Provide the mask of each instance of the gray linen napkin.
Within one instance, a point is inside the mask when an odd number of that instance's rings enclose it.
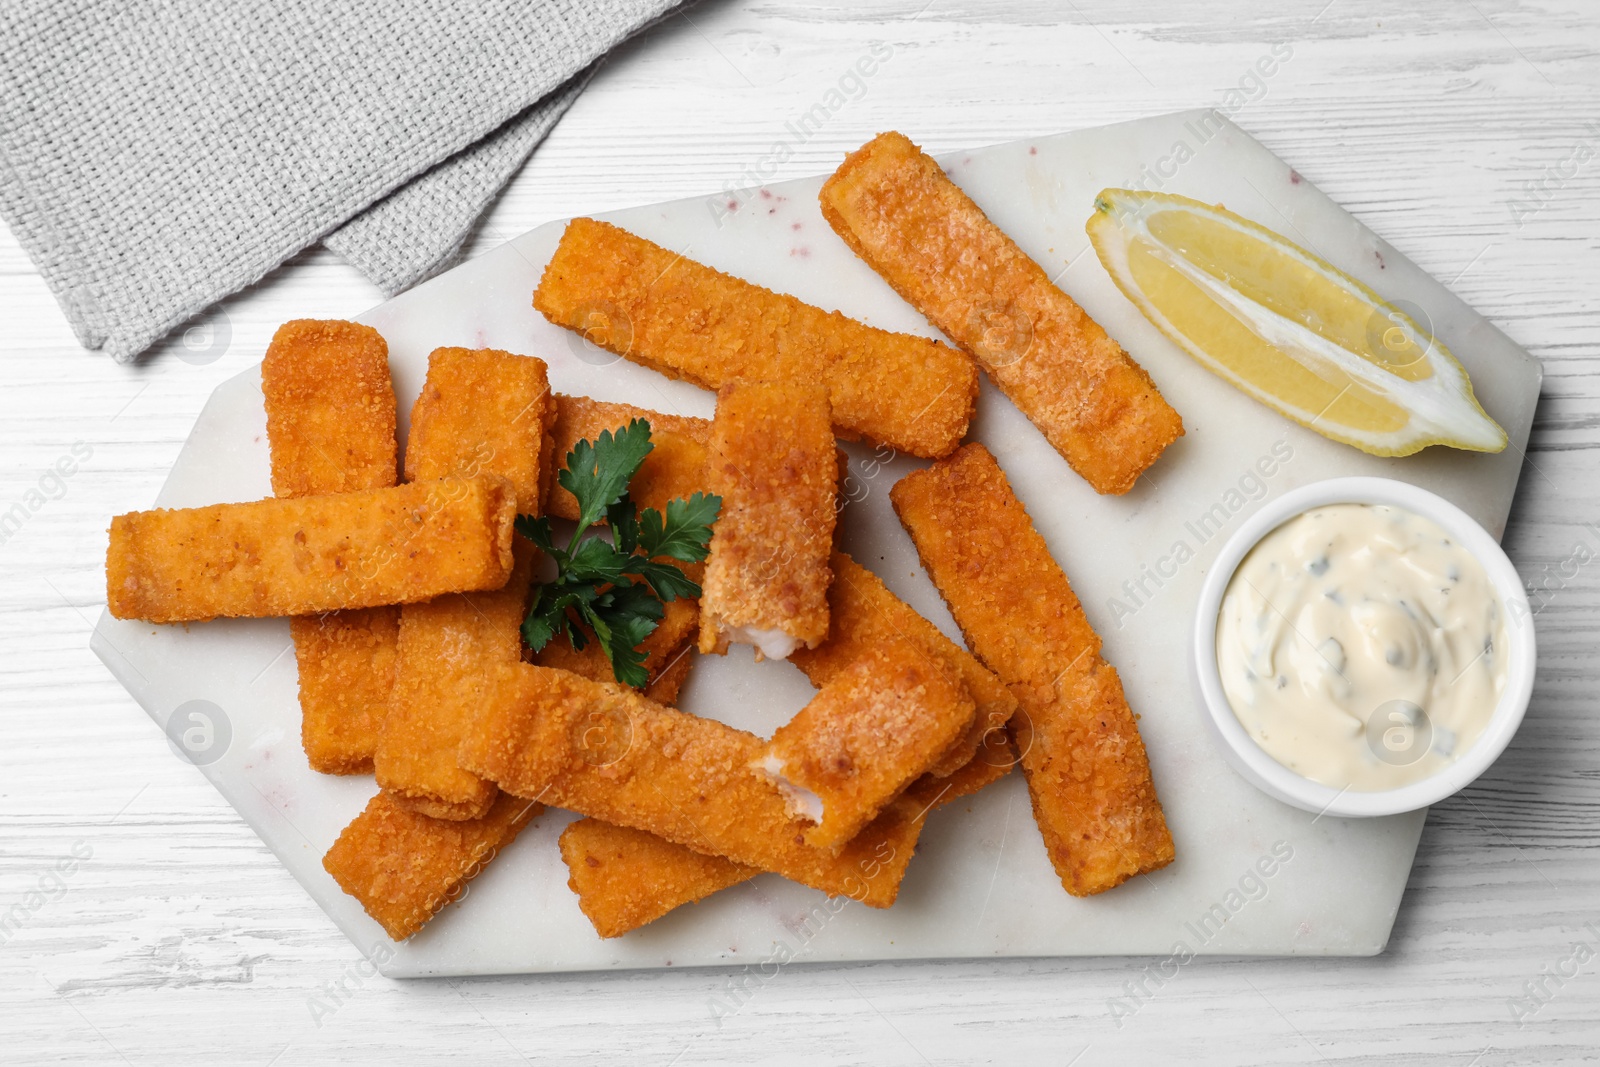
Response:
[[[82,343],[127,362],[186,319],[255,281],[306,246],[322,239],[390,293],[426,275],[454,254],[476,217],[568,107],[601,55],[675,6],[679,0],[337,0],[12,0],[0,5],[0,212],[50,286]]]

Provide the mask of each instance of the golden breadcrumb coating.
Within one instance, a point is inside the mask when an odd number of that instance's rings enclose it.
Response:
[[[430,354],[426,381],[413,407],[405,461],[406,478],[410,481],[431,481],[450,475],[499,474],[510,480],[515,488],[518,514],[540,515],[551,448],[550,430],[556,413],[543,360],[491,349],[438,348]]]
[[[1100,656],[1101,643],[1063,574],[991,454],[973,443],[930,468],[907,476],[890,490],[892,502],[973,652],[1010,687],[1022,709],[1012,723],[1037,821],[1052,862],[1067,891],[1082,896],[1100,892],[1173,861],[1174,847],[1152,782],[1147,755],[1115,669]]]
[[[838,451],[830,426],[827,392],[819,386],[792,382],[737,382],[721,388],[712,429],[711,484],[722,500],[705,567],[701,608],[700,651],[724,653],[732,640],[771,649],[774,643],[815,648],[828,634],[828,588],[833,578],[829,564],[837,511]],[[768,641],[750,630],[786,635]]]
[[[968,762],[945,777],[926,775],[911,787],[935,798],[938,807],[975,793],[1008,774],[1019,761],[1008,728],[995,727],[984,732],[979,746]]]
[[[650,681],[643,691],[643,695],[651,701],[670,707],[676,707],[682,689],[694,664],[695,648],[695,632],[691,631],[684,642],[662,663],[659,670],[652,672]]]
[[[409,810],[383,791],[373,797],[361,814],[345,828],[322,862],[324,867],[346,893],[356,898],[394,941],[402,941],[421,929],[445,904],[458,897],[460,889],[486,867],[542,809],[541,804],[503,794],[483,817],[466,821],[441,821]]]
[[[569,886],[579,897],[580,907],[602,938],[616,937],[663,916],[676,908],[745,881],[762,872],[759,868],[700,853],[643,831],[621,827],[590,817],[573,822],[561,835],[560,848],[569,869]],[[938,808],[972,794],[1007,774],[1016,760],[1005,729],[990,732],[976,757],[955,773],[941,779],[926,775],[911,786],[897,803],[924,809]]]
[[[344,321],[295,320],[278,328],[261,365],[274,495],[288,497],[391,487],[397,482],[396,405],[383,338],[371,327]],[[395,607],[378,607],[289,620],[298,671],[303,748],[312,769],[328,774],[368,773],[392,687],[399,613]]]
[[[480,817],[494,800],[495,786],[458,767],[455,750],[481,711],[486,689],[494,684],[495,668],[520,661],[522,647],[520,629],[525,613],[532,572],[541,553],[522,536],[514,537],[516,563],[510,580],[499,590],[442,596],[426,603],[409,605],[402,611],[393,696],[376,751],[375,770],[378,784],[404,804],[439,819],[468,819]]]
[[[994,382],[1041,431],[1060,455],[1100,493],[1123,494],[1183,430],[1181,420],[1143,369],[949,179],[939,165],[900,133],[883,133],[852,154],[820,190],[823,215],[840,237],[928,320],[981,364]]]
[[[276,332],[261,365],[262,389],[265,400],[273,493],[281,498],[390,487],[396,483],[396,401],[390,379],[386,342],[372,327],[338,320],[296,320],[283,324]]]
[[[579,441],[595,441],[602,431],[625,428],[634,418],[644,418],[650,425],[653,448],[629,484],[629,497],[641,508],[664,510],[668,501],[708,490],[709,420],[665,414],[630,405],[598,401],[587,397],[556,394],[556,416],[553,431],[552,470],[564,469],[567,456]],[[572,521],[578,518],[577,502],[567,490],[559,485],[552,471],[545,503],[547,514]]]
[[[833,852],[854,837],[883,807],[932,766],[969,728],[976,708],[960,679],[944,661],[903,639],[891,639],[865,653],[826,684],[811,701],[773,735],[753,766],[775,779],[784,792],[792,814],[811,822],[804,832],[806,843]]]
[[[956,671],[977,707],[969,728],[928,772],[941,778],[968,764],[986,733],[1004,730],[1018,704],[1000,680],[886,587],[880,578],[842,551],[834,551],[831,563],[834,576],[829,592],[830,631],[827,639],[815,649],[797,649],[789,658],[819,689],[869,650],[895,639],[909,640]]]
[[[700,852],[771,870],[833,895],[846,895],[876,908],[892,905],[926,813],[898,799],[836,856],[804,843],[805,824],[787,816],[783,799],[772,782],[749,766],[765,745],[761,738],[718,722],[659,705],[622,686],[588,680],[569,672],[520,664],[505,672],[496,694],[458,753],[461,765],[514,793],[613,823],[650,832]]]
[[[299,672],[299,698],[302,711],[302,745],[311,768],[323,773],[344,774],[371,773],[373,758],[392,694],[398,643],[400,608],[379,607],[290,618],[290,631]]]
[[[467,724],[476,717],[494,667],[519,661],[522,649],[520,629],[539,552],[521,536],[514,538],[516,565],[508,583],[493,592],[445,597],[404,609],[400,626],[400,645],[393,699],[376,754],[375,769],[380,786],[417,811],[443,820],[479,818],[495,799],[495,786],[457,767],[454,755]],[[542,501],[554,404],[542,360],[495,350],[440,348],[431,353],[426,381],[413,410],[405,462],[408,478],[427,479],[451,474],[489,472],[508,478],[516,492],[518,513],[537,515]]]
[[[757,876],[761,870],[719,857],[699,853],[644,831],[619,826],[590,817],[573,822],[560,834],[559,847],[569,871],[568,885],[578,897],[580,907],[602,938],[614,938],[650,922],[678,907]]]
[[[839,436],[865,439],[929,459],[950,453],[966,433],[977,394],[976,368],[961,352],[929,339],[880,330],[728,275],[609,224],[582,218],[570,222],[533,296],[533,306],[554,323],[583,333],[597,344],[642,365],[713,390],[739,378],[820,382],[828,387]]]
[[[159,623],[209,620],[214,617],[307,615],[342,609],[417,602],[447,593],[498,588],[504,584],[512,566],[511,541],[515,503],[509,482],[493,474],[340,494],[127,513],[112,519],[107,560],[107,602],[113,617]]]

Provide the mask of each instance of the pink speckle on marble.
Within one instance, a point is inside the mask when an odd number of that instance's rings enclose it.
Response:
[[[798,231],[802,229],[802,223],[798,221],[791,223],[791,229],[794,231]]]
[[[736,212],[740,205],[739,201],[733,198],[729,198],[726,203],[728,211],[732,212]]]
[[[773,194],[766,188],[759,189],[759,194],[762,199],[767,199],[769,200],[773,198]]]
[[[1302,182],[1302,176],[1295,170],[1291,169],[1289,173],[1289,180],[1291,184],[1297,185]]]
[[[1029,151],[1029,156],[1035,156],[1038,154],[1036,146],[1030,146]]]
[[[799,246],[790,249],[790,255],[802,258],[810,258],[811,252],[808,246]]]

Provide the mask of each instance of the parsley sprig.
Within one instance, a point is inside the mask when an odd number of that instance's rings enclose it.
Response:
[[[701,587],[666,559],[698,563],[706,558],[712,527],[720,511],[721,497],[702,493],[669,501],[664,514],[653,507],[639,511],[627,494],[629,484],[653,446],[648,420],[634,419],[625,429],[603,431],[594,442],[580,441],[568,455],[557,482],[574,496],[580,508],[576,528],[564,548],[555,547],[549,519],[518,516],[516,528],[555,560],[559,571],[556,580],[538,585],[522,628],[523,640],[537,652],[562,633],[581,651],[588,643],[587,627],[609,659],[617,681],[640,688],[649,680],[639,646],[662,619],[664,602],[701,595]],[[603,516],[613,533],[610,542],[590,530]]]

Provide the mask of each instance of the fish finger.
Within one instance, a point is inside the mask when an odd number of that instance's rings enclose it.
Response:
[[[559,838],[559,848],[569,871],[568,885],[578,898],[580,908],[602,938],[614,938],[663,916],[669,911],[755,877],[762,870],[720,857],[700,853],[642,830],[617,825],[593,818],[582,818],[566,826]]]
[[[274,496],[291,497],[390,487],[397,483],[396,404],[387,358],[387,344],[377,331],[365,325],[337,320],[295,320],[278,327],[261,364]]]
[[[375,756],[377,783],[422,813],[446,820],[479,817],[495,799],[495,787],[456,765],[455,752],[470,722],[477,716],[494,668],[521,659],[520,629],[539,552],[521,536],[514,538],[515,568],[502,588],[489,592],[448,597],[406,607],[402,612],[394,694]],[[431,353],[426,380],[414,406],[405,464],[408,477],[424,478],[458,472],[492,471],[511,480],[520,513],[536,515],[541,504],[554,406],[542,360],[495,350],[440,348]]]
[[[822,214],[841,238],[929,321],[982,365],[993,381],[1043,433],[1049,442],[1098,493],[1125,494],[1169,444],[1184,433],[1180,417],[1164,399],[1147,372],[1134,360],[946,175],[940,165],[900,133],[881,134],[851,155],[820,190]]]
[[[533,304],[550,322],[578,331],[609,351],[673,377],[714,390],[736,379],[794,380],[826,384],[839,436],[865,439],[929,459],[950,453],[965,435],[977,395],[976,367],[958,350],[928,339],[876,329],[731,276],[606,223],[580,218],[570,222],[534,293]]]
[[[592,817],[571,822],[560,837],[560,850],[569,870],[569,886],[579,898],[580,908],[602,938],[616,937],[659,918],[676,908],[748,880],[763,872],[760,868],[701,853],[640,830],[617,826]],[[1008,773],[1015,760],[1007,733],[1001,728],[988,734],[978,754],[956,773],[939,779],[926,775],[907,790],[905,802],[936,809],[974,793]]]
[[[976,709],[963,684],[947,663],[902,639],[892,639],[871,650],[836,675],[818,694],[772,737],[753,766],[773,779],[783,794],[790,814],[808,822],[803,838],[811,845],[833,852],[856,835],[883,807],[926,771],[968,730]]]
[[[498,350],[445,347],[430,353],[425,383],[413,407],[404,465],[407,481],[430,481],[453,474],[497,473],[509,479],[517,491],[517,514],[540,515],[552,445],[550,431],[555,415],[554,399],[548,385],[546,364],[539,359]]]
[[[377,783],[403,804],[435,818],[454,820],[479,818],[495,800],[495,785],[459,767],[455,755],[461,739],[480,713],[497,667],[519,662],[522,648],[520,628],[526,609],[530,581],[538,550],[520,534],[514,540],[516,563],[510,580],[499,590],[443,596],[423,604],[407,605],[401,616],[393,695],[374,756]]]
[[[274,495],[288,497],[390,487],[397,483],[396,406],[383,338],[371,327],[344,321],[294,320],[276,330],[261,366]],[[311,769],[327,774],[368,773],[392,689],[399,614],[396,607],[378,607],[290,619],[290,630],[298,671],[302,745]]]
[[[510,792],[620,825],[645,830],[700,852],[771,870],[833,895],[846,895],[876,908],[892,905],[926,813],[899,798],[836,855],[804,843],[805,824],[788,816],[782,796],[768,778],[750,767],[765,745],[761,738],[730,726],[653,703],[627,687],[584,679],[567,671],[521,665],[506,671],[484,715],[460,747],[460,764]]]
[[[465,821],[441,821],[408,809],[387,793],[375,794],[361,814],[345,828],[323,859],[323,866],[345,892],[358,900],[394,941],[403,941],[421,929],[444,905],[458,898],[465,884],[478,875],[542,808],[542,804],[503,794],[481,818]]]
[[[200,621],[218,617],[290,616],[421,601],[447,593],[503,587],[512,566],[511,541],[516,502],[509,482],[493,474],[347,493],[128,513],[112,518],[107,558],[107,605],[113,617],[158,623]]]
[[[1081,897],[1105,891],[1134,876],[1163,867],[1174,859],[1174,846],[1152,780],[1146,751],[1116,670],[1101,657],[1101,644],[1071,587],[991,454],[980,445],[970,444],[929,469],[908,475],[891,489],[891,501],[974,654],[1009,686],[1021,706],[1012,724],[1035,815],[1053,866],[1068,892]]]
[[[821,386],[790,382],[738,382],[720,389],[711,440],[711,485],[723,500],[705,564],[699,644],[701,652],[725,654],[730,642],[753,644],[759,658],[785,659],[796,647],[816,647],[829,633],[827,589],[833,578],[829,564],[837,509],[838,451],[830,426],[827,392]]]
[[[290,633],[297,662],[302,744],[309,766],[320,773],[363,774],[373,771],[373,759],[392,695],[398,646],[400,608],[387,606],[290,618]]]
[[[887,588],[880,578],[842,551],[834,551],[831,563],[834,577],[828,593],[830,629],[827,639],[815,649],[797,649],[789,658],[820,689],[867,652],[897,638],[911,641],[931,656],[946,662],[959,676],[977,707],[970,727],[928,772],[939,778],[966,765],[978,749],[986,733],[1003,730],[1017,708],[1017,701],[998,678]]]

